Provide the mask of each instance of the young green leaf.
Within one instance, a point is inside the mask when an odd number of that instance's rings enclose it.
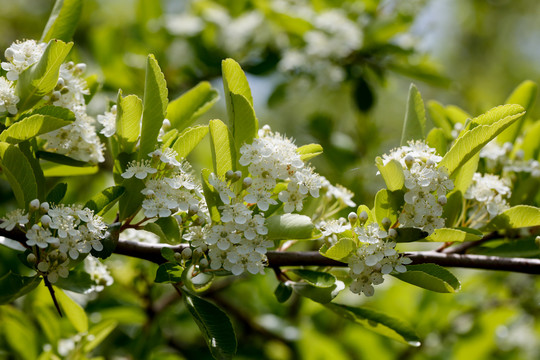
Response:
[[[445,109],[446,114],[452,125],[459,123],[461,124],[465,124],[467,120],[471,118],[471,115],[469,114],[465,111],[457,106],[453,105],[448,105]]]
[[[70,122],[58,118],[36,114],[26,118],[14,124],[0,134],[0,141],[7,142],[7,143],[16,144],[26,140],[34,138],[36,136],[53,131],[70,124]]]
[[[60,164],[66,165],[72,167],[91,167],[92,165],[87,162],[76,160],[64,155],[56,153],[44,151],[37,151],[36,156],[37,158]]]
[[[406,111],[400,145],[404,146],[410,140],[422,140],[425,136],[425,131],[426,121],[424,104],[420,93],[414,84],[410,84]]]
[[[324,305],[329,309],[341,316],[347,319],[363,326],[367,329],[374,332],[409,345],[416,346],[420,346],[420,340],[414,330],[402,321],[370,309],[359,307],[355,307],[334,303]]]
[[[528,128],[523,139],[521,146],[521,150],[523,150],[523,160],[536,159],[540,156],[540,141],[537,140],[540,138],[540,121],[536,121],[533,125]]]
[[[143,109],[141,134],[140,143],[139,160],[147,158],[148,154],[154,151],[158,136],[164,119],[165,119],[168,102],[168,90],[164,76],[153,54],[150,54],[147,59]]]
[[[1,142],[0,143],[0,166],[10,185],[20,208],[26,208],[30,201],[36,198],[38,194],[36,181],[33,170],[28,160],[17,146]]]
[[[57,300],[61,308],[68,319],[75,329],[79,332],[88,332],[88,319],[86,314],[83,308],[73,300],[64,293],[60,288],[54,287],[54,292]]]
[[[211,120],[209,124],[213,164],[215,173],[219,176],[224,176],[228,170],[236,170],[236,152],[234,142],[227,126],[221,120]]]
[[[440,128],[433,128],[428,134],[426,138],[426,144],[430,147],[436,149],[437,154],[444,156],[447,150],[447,139],[444,130]]]
[[[163,264],[159,265],[154,282],[159,283],[174,283],[172,284],[179,283],[182,279],[182,274],[184,270],[179,264],[175,263],[168,262]]]
[[[518,205],[504,211],[500,214],[496,216],[485,226],[483,230],[488,231],[519,228],[523,227],[540,226],[540,208],[526,205]]]
[[[64,41],[71,41],[81,15],[83,6],[83,0],[56,0],[55,4],[44,30],[41,40],[43,43],[53,39],[58,39]]]
[[[121,186],[112,186],[107,188],[100,193],[96,195],[86,202],[85,206],[91,210],[93,210],[96,215],[103,215],[114,206],[114,205],[125,192],[125,188]]]
[[[125,97],[122,96],[122,91],[120,90],[118,94],[117,101],[116,133],[118,138],[119,146],[118,153],[122,152],[131,153],[135,151],[135,147],[140,135],[141,128],[142,104],[142,100],[135,95],[129,95]]]
[[[307,161],[323,153],[323,149],[321,145],[317,144],[308,144],[297,148],[296,152],[298,153],[303,161]]]
[[[45,178],[42,167],[40,162],[37,158],[35,152],[35,148],[37,148],[37,143],[36,139],[32,139],[34,140],[25,141],[18,143],[18,147],[21,151],[28,161],[33,171],[36,181],[38,194],[37,198],[42,199],[45,197],[45,187],[46,185]]]
[[[62,289],[78,293],[83,294],[87,293],[96,283],[90,276],[90,274],[84,271],[70,271],[68,277],[66,278],[59,277],[57,281],[54,285]]]
[[[408,228],[405,227],[401,228],[395,228],[397,235],[393,240],[397,243],[414,242],[423,239],[428,236],[428,233],[420,229],[416,228]]]
[[[375,160],[376,165],[389,191],[394,191],[403,189],[405,176],[404,178],[403,168],[400,162],[394,159],[390,160],[385,166],[381,157],[377,157]]]
[[[193,295],[183,290],[183,297],[185,305],[200,329],[205,339],[213,357],[216,359],[232,359],[236,353],[237,342],[234,330],[228,317],[219,307],[204,299]]]
[[[229,121],[229,126],[237,151],[245,143],[251,143],[253,139],[257,137],[258,123],[253,107],[253,101],[250,88],[245,75],[239,64],[231,59],[227,59],[222,62],[223,81],[227,108]]]
[[[328,287],[321,287],[315,286],[308,282],[288,282],[291,287],[292,287],[293,291],[300,295],[308,298],[314,301],[319,303],[326,304],[332,301],[345,287],[344,283],[342,281],[336,280],[335,283]]]
[[[525,80],[515,89],[505,102],[507,104],[517,104],[522,106],[528,113],[535,101],[537,94],[538,87],[536,83],[530,80]],[[497,141],[500,144],[507,142],[515,143],[514,142],[520,132],[526,117],[526,115],[504,131],[498,136]]]
[[[144,199],[144,195],[140,193],[144,189],[145,185],[143,181],[139,179],[133,177],[125,180],[122,185],[125,189],[125,193],[119,200],[119,220],[121,221],[133,215],[140,210],[141,204]]]
[[[166,260],[170,262],[176,262],[175,253],[175,251],[169,247],[162,247],[160,252],[161,252],[162,257]]]
[[[117,321],[110,319],[100,322],[88,330],[88,336],[84,338],[86,342],[85,344],[84,341],[82,346],[84,353],[89,353],[107,338],[110,333],[117,327],[118,323]]]
[[[436,101],[431,100],[427,102],[427,109],[431,119],[434,124],[438,128],[442,129],[445,136],[448,140],[452,139],[453,122],[452,124],[446,115],[446,111],[443,105]]]
[[[341,261],[348,257],[351,253],[356,247],[353,239],[349,238],[343,238],[338,240],[335,244],[330,247],[323,245],[319,251],[324,257],[330,258],[334,260]]]
[[[402,207],[404,202],[403,197],[403,191],[389,191],[385,189],[381,189],[375,196],[375,200],[374,209],[376,221],[381,225],[384,218],[390,219],[392,225],[397,222],[401,207]]]
[[[473,179],[474,174],[477,170],[480,157],[479,151],[478,153],[465,163],[457,170],[456,170],[452,176],[454,183],[454,187],[453,191],[460,191],[463,193],[465,193],[471,184]]]
[[[199,144],[209,131],[209,127],[206,125],[201,126],[197,126],[190,128],[184,130],[178,137],[171,147],[174,150],[178,153],[178,158],[184,158]]]
[[[278,302],[282,303],[288,300],[292,294],[292,288],[288,284],[281,282],[280,282],[276,288],[274,292],[275,295]]]
[[[160,218],[156,221],[145,226],[145,230],[149,231],[159,236],[162,242],[173,244],[179,243],[180,239],[180,232],[178,222],[174,216],[170,216],[168,217]]]
[[[454,191],[447,196],[447,204],[443,208],[443,213],[442,218],[446,219],[445,226],[448,228],[455,226],[461,214],[463,207],[463,196],[461,191]]]
[[[65,43],[59,40],[50,40],[46,49],[39,62],[31,66],[20,74],[16,87],[16,92],[21,100],[17,106],[20,112],[28,109],[38,102],[44,96],[53,90],[57,83],[58,79],[60,66],[64,61],[71,49],[74,43]]]
[[[43,173],[45,177],[63,177],[80,176],[84,176],[96,174],[99,170],[99,166],[88,166],[84,167],[63,165],[51,162],[42,162]]]
[[[297,269],[291,271],[297,275],[305,281],[310,284],[316,287],[323,288],[327,288],[332,286],[335,284],[336,280],[335,276],[329,273],[304,269]]]
[[[392,273],[393,276],[403,281],[422,288],[436,292],[445,293],[453,293],[459,290],[460,286],[459,280],[448,270],[436,264],[426,263],[427,264],[408,265],[406,273]]]
[[[202,184],[203,190],[207,205],[212,221],[216,222],[220,222],[220,214],[218,209],[218,205],[222,203],[219,195],[208,181],[208,178],[211,173],[210,169],[202,169]]]
[[[432,234],[425,238],[423,241],[432,242],[461,242],[474,241],[482,239],[483,235],[480,231],[474,229],[462,228],[440,228],[435,230]]]
[[[281,215],[273,215],[266,219],[266,225],[268,229],[268,240],[283,240],[287,239],[306,240],[311,240],[319,238],[321,234],[308,216],[296,214],[285,214]]]
[[[37,276],[29,277],[19,275],[12,272],[9,272],[1,277],[0,278],[0,305],[7,304],[31,291],[37,287],[41,281],[41,277]]]
[[[504,105],[506,106],[496,108],[499,115],[504,116],[498,121],[490,125],[480,125],[469,131],[459,138],[452,147],[446,154],[441,161],[438,166],[446,168],[449,174],[452,175],[454,171],[464,164],[480,151],[485,145],[505,129],[519,119],[524,113],[523,108],[518,105]]]
[[[172,128],[182,131],[188,127],[199,117],[214,105],[219,98],[218,92],[212,87],[210,83],[203,81],[176,99],[169,103],[167,110],[167,117],[171,124]]]

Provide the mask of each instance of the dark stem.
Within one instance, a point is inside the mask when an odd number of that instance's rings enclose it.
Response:
[[[49,281],[46,276],[43,277],[45,285],[48,289],[54,304],[58,313],[60,317],[63,317],[59,304],[56,298],[54,290],[52,285]]]

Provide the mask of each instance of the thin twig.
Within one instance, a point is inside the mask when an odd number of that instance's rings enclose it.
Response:
[[[63,317],[59,304],[55,295],[55,293],[52,285],[49,281],[46,276],[43,277],[45,285],[48,289],[54,304],[58,313],[60,317]]]

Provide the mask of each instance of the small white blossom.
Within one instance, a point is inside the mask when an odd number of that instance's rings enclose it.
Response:
[[[142,179],[146,178],[150,174],[155,174],[158,170],[152,167],[149,160],[143,160],[139,162],[133,160],[128,166],[125,172],[120,175],[126,179],[132,178],[134,175],[138,179]]]
[[[20,100],[18,96],[15,94],[15,90],[14,86],[12,82],[3,77],[0,77],[0,114],[6,112],[13,115],[17,113],[17,105]]]
[[[104,135],[105,137],[109,137],[113,136],[116,132],[116,123],[117,109],[116,105],[110,108],[112,109],[108,112],[106,112],[102,115],[97,115],[97,122],[100,123],[103,127],[100,133]]]
[[[3,217],[3,221],[0,224],[0,228],[4,229],[8,231],[12,231],[16,225],[23,226],[29,222],[28,216],[23,209],[17,209],[8,213]]]
[[[43,43],[38,43],[34,40],[27,40],[22,42],[18,41],[12,44],[5,52],[5,56],[8,62],[2,62],[0,67],[7,72],[6,76],[8,80],[13,81],[18,80],[20,74],[29,67],[40,60],[46,48],[47,44]]]

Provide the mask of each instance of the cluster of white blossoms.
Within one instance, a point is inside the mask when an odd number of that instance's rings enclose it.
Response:
[[[103,291],[105,287],[113,284],[114,280],[111,275],[106,265],[91,255],[88,255],[84,261],[84,268],[85,272],[89,274],[91,279],[95,284],[90,287],[85,293],[87,294],[95,292],[99,292]]]
[[[410,259],[399,254],[395,249],[396,244],[391,236],[396,234],[394,229],[390,229],[388,232],[380,228],[377,223],[372,223],[365,226],[355,227],[354,229],[358,237],[359,245],[353,254],[349,255],[347,261],[349,268],[349,274],[353,280],[350,285],[350,290],[354,293],[360,294],[363,293],[367,296],[371,296],[375,293],[373,285],[381,284],[384,280],[383,275],[388,274],[394,271],[401,273],[406,272],[406,268],[404,265],[412,263]]]
[[[188,162],[181,162],[177,160],[178,154],[170,148],[162,150],[157,150],[147,155],[152,159],[130,162],[121,176],[126,179],[134,177],[145,181],[145,188],[140,192],[147,197],[143,201],[142,206],[145,217],[149,218],[170,216],[178,212],[189,212],[193,215],[197,215],[201,222],[207,218],[206,204],[202,192],[202,188],[196,181]]]
[[[301,211],[303,207],[303,200],[309,196],[317,198],[323,185],[324,178],[316,173],[311,168],[306,166],[297,152],[297,148],[292,141],[276,132],[272,132],[269,126],[265,125],[259,132],[259,138],[253,140],[252,144],[244,144],[240,149],[241,156],[239,163],[243,166],[247,166],[251,176],[247,194],[244,199],[248,203],[257,204],[258,208],[263,211],[268,210],[269,206],[277,204],[277,201],[272,198],[273,193],[278,181],[288,181],[287,188],[278,193],[278,198],[284,205],[284,211],[288,213],[295,211]]]
[[[106,137],[112,137],[116,132],[116,126],[117,106],[113,105],[110,110],[111,111],[106,112],[102,115],[98,115],[97,120],[103,127],[100,132],[102,134]]]
[[[82,76],[86,68],[85,64],[76,64],[68,61],[60,66],[58,82],[53,92],[43,98],[51,104],[71,110],[75,116],[75,121],[67,126],[40,136],[46,141],[45,149],[80,160],[95,163],[104,161],[103,152],[103,145],[100,141],[95,130],[95,120],[86,113],[85,95],[89,95],[88,85]],[[47,44],[39,43],[34,40],[27,40],[23,42],[15,41],[5,52],[6,62],[2,62],[1,66],[7,73],[6,78],[0,78],[0,113],[6,110],[11,114],[17,114],[16,105],[20,100],[12,91],[14,85],[8,81],[17,81],[21,73],[33,64],[39,62],[45,51]]]
[[[485,174],[475,173],[473,177],[472,183],[464,195],[465,199],[469,200],[468,213],[467,211],[469,226],[475,228],[479,228],[486,224],[491,219],[510,207],[507,201],[511,194],[510,184],[508,180],[491,174]]]
[[[0,114],[7,112],[13,115],[17,113],[17,104],[20,100],[18,96],[15,93],[14,83],[10,81],[3,77],[0,77]]]
[[[37,199],[30,202],[28,214],[19,208],[5,215],[0,226],[8,231],[18,228],[26,233],[26,244],[31,250],[27,260],[31,264],[52,283],[56,282],[59,277],[68,277],[70,259],[75,260],[82,254],[88,254],[93,249],[100,252],[103,248],[102,240],[107,234],[107,227],[100,216],[95,215],[93,211],[78,205],[69,206],[63,205],[57,205],[50,207],[49,203],[45,202],[41,203]]]
[[[429,147],[422,141],[416,141],[395,149],[388,155],[383,155],[383,161],[385,165],[392,160],[398,160],[402,166],[405,178],[405,189],[404,199],[405,203],[398,219],[401,227],[414,227],[422,229],[430,234],[436,229],[444,227],[445,221],[441,216],[443,212],[443,207],[447,201],[446,195],[454,186],[445,169],[437,166],[443,158],[435,154],[435,149]]]
[[[534,159],[525,160],[523,150],[518,150],[513,153],[514,147],[512,143],[508,142],[501,145],[495,140],[493,140],[486,145],[480,152],[480,157],[485,160],[486,168],[489,172],[496,172],[500,171],[504,172],[525,173],[529,173],[536,178],[540,178],[540,163]]]

